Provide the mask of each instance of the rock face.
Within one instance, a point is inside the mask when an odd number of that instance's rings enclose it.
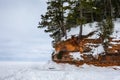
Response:
[[[102,40],[101,38],[95,39],[82,38],[78,44],[78,42],[77,37],[72,36],[71,38],[65,41],[62,41],[58,43],[56,43],[55,47],[55,51],[52,55],[52,60],[58,63],[68,63],[77,65],[81,65],[85,63],[88,64],[90,64],[98,66],[111,66],[120,65],[120,40],[115,40],[111,38],[109,41],[110,41],[109,47],[105,50],[107,50],[107,53],[104,52],[101,45],[102,45],[101,42],[102,44]],[[79,52],[80,55],[77,56],[77,58],[75,58],[70,54],[74,54],[73,55],[77,53]]]

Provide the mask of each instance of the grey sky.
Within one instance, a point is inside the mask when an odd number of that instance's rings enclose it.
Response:
[[[48,0],[0,0],[0,61],[6,60],[9,61],[44,61],[42,60],[46,61],[50,59],[51,51],[52,53],[51,41],[50,36],[49,38],[48,34],[44,33],[44,31],[37,28],[38,24],[38,23],[40,20],[40,15],[44,13],[45,13],[46,9],[46,1]]]

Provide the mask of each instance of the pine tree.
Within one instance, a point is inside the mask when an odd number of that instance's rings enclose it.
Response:
[[[53,41],[57,42],[61,40],[61,37],[67,36],[66,31],[66,27],[64,23],[65,22],[64,19],[65,21],[64,16],[64,8],[63,10],[64,5],[63,7],[64,0],[63,1],[59,0],[52,0],[46,3],[48,4],[46,15],[45,13],[45,15],[41,15],[41,19],[43,20],[39,23],[39,28],[43,28],[46,27],[45,33],[46,32],[48,32],[53,33],[49,35],[55,40]]]
[[[67,24],[70,24],[68,25],[72,27],[69,28],[74,27],[80,26],[79,37],[78,35],[79,40],[78,43],[82,37],[83,25],[89,22],[95,21],[94,20],[93,13],[95,12],[94,5],[95,7],[94,2],[95,1],[89,0],[91,1],[85,0],[75,0],[77,1],[73,1],[70,6],[72,6],[70,9],[70,11],[67,18]]]
[[[112,6],[114,7],[113,11],[114,10],[113,16],[115,17],[113,18],[120,18],[120,0],[111,0]]]
[[[101,20],[98,25],[99,25],[101,33],[100,34],[102,38],[102,43],[104,47],[105,52],[107,53],[107,52],[106,48],[107,49],[109,45],[109,40],[110,36],[113,32],[114,25],[112,19],[113,21],[113,11],[114,13],[112,4],[111,0],[103,0],[105,1],[101,3],[103,3],[103,8],[100,8],[103,13],[102,13],[104,16],[105,17],[101,17]],[[103,11],[104,11],[105,12],[103,12]]]

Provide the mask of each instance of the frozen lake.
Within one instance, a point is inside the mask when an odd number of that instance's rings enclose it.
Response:
[[[120,80],[120,68],[119,66],[109,67],[97,67],[90,65],[92,66],[85,65],[78,67],[72,66],[74,65],[62,64],[58,64],[51,62],[0,62],[0,80]]]

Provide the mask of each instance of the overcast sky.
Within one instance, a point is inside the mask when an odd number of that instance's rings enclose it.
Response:
[[[51,40],[49,36],[45,33],[44,32],[42,29],[38,29],[37,27],[40,20],[40,15],[45,13],[46,9],[46,1],[48,0],[0,0],[0,61],[45,61],[50,60],[51,56],[52,49],[51,44]]]

